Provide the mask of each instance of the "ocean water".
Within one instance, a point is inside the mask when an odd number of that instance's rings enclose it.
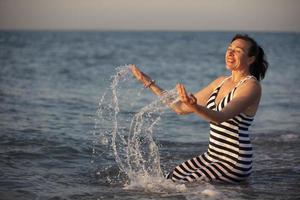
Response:
[[[224,57],[226,48],[235,33],[231,32],[30,32],[17,32],[1,31],[0,36],[0,200],[24,199],[170,199],[300,199],[300,93],[298,88],[300,84],[300,33],[250,33],[263,47],[267,55],[270,65],[266,78],[262,81],[263,95],[255,120],[250,130],[254,152],[253,172],[249,180],[241,184],[211,184],[207,183],[177,184],[167,181],[161,177],[178,164],[205,151],[208,147],[209,127],[206,122],[193,115],[177,116],[162,105],[160,100],[136,82],[126,68],[126,64],[134,63],[151,76],[161,87],[170,91],[170,97],[174,97],[172,90],[177,82],[183,82],[189,91],[195,92],[220,75],[229,75],[225,68]]]

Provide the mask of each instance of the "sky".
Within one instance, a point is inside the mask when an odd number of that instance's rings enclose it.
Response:
[[[0,30],[165,30],[170,31],[174,30],[185,31],[259,31],[300,32],[300,0],[0,0]]]

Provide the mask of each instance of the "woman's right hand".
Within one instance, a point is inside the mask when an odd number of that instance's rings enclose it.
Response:
[[[140,70],[138,68],[136,65],[131,64],[130,66],[129,64],[130,69],[132,73],[138,81],[139,81],[143,84],[145,85],[149,84],[150,81],[151,83],[151,78],[145,74]]]

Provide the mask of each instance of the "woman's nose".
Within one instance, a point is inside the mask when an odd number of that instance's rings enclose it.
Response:
[[[233,55],[234,54],[234,50],[232,49],[228,49],[228,55]]]

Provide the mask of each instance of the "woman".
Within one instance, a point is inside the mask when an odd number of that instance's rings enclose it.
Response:
[[[205,88],[194,94],[187,94],[185,87],[180,83],[176,85],[180,101],[168,106],[178,114],[188,114],[193,113],[197,115],[210,123],[210,133],[209,146],[207,152],[184,162],[173,169],[167,176],[170,180],[189,182],[201,180],[212,181],[238,182],[244,180],[250,175],[252,166],[252,148],[249,136],[248,129],[252,122],[259,105],[261,94],[261,86],[259,81],[263,79],[268,67],[268,63],[265,58],[263,49],[251,38],[247,35],[236,35],[232,40],[226,52],[225,58],[226,68],[231,71],[231,76],[228,77],[222,76],[213,81]],[[163,95],[163,90],[156,85],[154,81],[135,66],[131,64],[131,70],[134,76],[148,88],[157,95]]]

